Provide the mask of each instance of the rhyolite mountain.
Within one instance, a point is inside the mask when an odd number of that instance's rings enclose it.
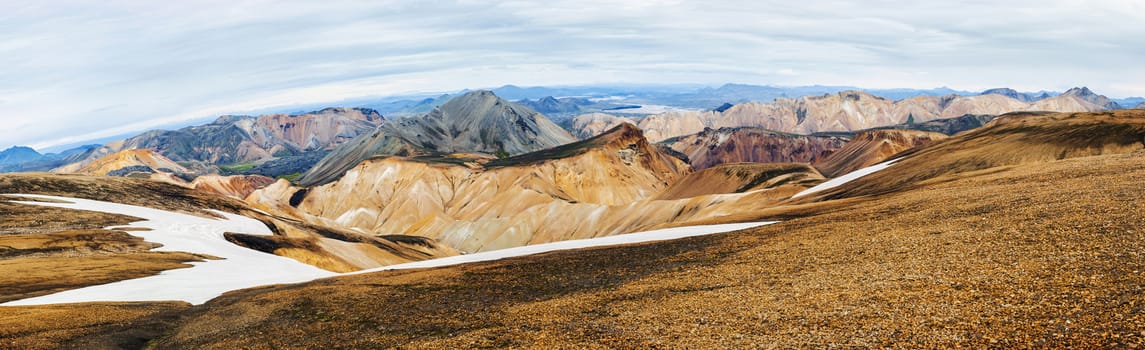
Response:
[[[919,123],[937,119],[953,118],[969,114],[983,114],[996,115],[1018,111],[1089,112],[1119,109],[1116,103],[1083,87],[1072,89],[1063,94],[1028,103],[999,94],[990,93],[973,96],[946,95],[942,96],[917,96],[895,101],[859,91],[845,91],[824,95],[793,98],[778,98],[771,102],[750,102],[738,104],[724,111],[672,112],[646,116],[635,121],[651,141],[656,142],[672,137],[698,133],[706,128],[739,127],[746,126],[799,134],[822,132],[855,131],[899,124]],[[585,115],[574,118],[573,127],[590,127],[598,129],[626,121],[618,119],[608,120],[597,115]],[[586,132],[573,129],[575,134],[582,135]],[[592,119],[590,123],[579,119]]]
[[[460,153],[477,153],[502,157],[526,153],[554,147],[577,141],[570,133],[534,110],[502,99],[489,91],[477,90],[454,98],[426,114],[403,119],[387,121],[373,130],[338,147],[298,179],[299,183],[307,186],[325,183],[335,180],[348,170],[367,159],[382,156],[409,156],[442,155]]]
[[[1037,101],[1052,97],[1049,93],[1044,91],[1039,94],[1033,93],[1027,93],[1019,92],[1011,88],[994,88],[983,91],[980,95],[994,94],[1009,97],[1024,102],[1028,103]]]
[[[1095,93],[1086,87],[1077,87],[1066,91],[1060,95],[1035,102],[1028,110],[1033,111],[1078,112],[1104,111],[1121,109],[1121,106],[1107,97]]]
[[[174,161],[186,164],[197,172],[212,172],[212,166],[239,163],[259,163],[286,157],[303,156],[310,152],[328,150],[372,129],[384,120],[380,114],[368,109],[327,108],[319,111],[296,115],[278,114],[255,116],[220,116],[212,123],[173,130],[153,130],[121,141],[108,144],[81,161],[73,168],[81,168],[103,156],[125,150],[140,149],[155,150],[159,154]]]
[[[815,168],[819,170],[822,175],[829,178],[838,177],[857,170],[885,161],[899,153],[916,147],[923,146],[935,141],[947,138],[946,134],[928,131],[888,129],[865,131],[858,133],[844,146],[826,157],[818,159],[814,162]]]
[[[186,174],[190,171],[171,160],[150,149],[129,149],[104,156],[77,169],[71,169],[70,165],[56,170],[56,172],[112,176],[125,176],[135,173],[152,173],[161,172],[179,174]]]
[[[346,229],[377,234],[403,234],[429,237],[465,252],[487,251],[524,245],[629,232],[673,220],[681,211],[678,207],[640,214],[646,207],[635,203],[647,200],[690,172],[691,168],[681,160],[666,153],[646,140],[640,130],[629,124],[623,124],[594,138],[479,164],[468,164],[403,157],[374,158],[361,162],[332,182],[307,188],[290,186],[283,182],[252,193],[247,200],[262,209]],[[473,97],[488,98],[487,93]]]
[[[971,130],[983,126],[990,121],[997,117],[996,115],[981,115],[967,114],[962,116],[951,118],[937,119],[919,123],[908,123],[876,128],[874,129],[890,129],[913,130],[927,131],[936,132],[948,135],[953,135],[965,131]]]
[[[699,133],[667,139],[660,143],[685,155],[692,166],[698,170],[728,163],[811,163],[821,160],[847,144],[848,138],[839,136],[801,135],[772,131],[760,128],[740,127],[734,128],[706,129]]]

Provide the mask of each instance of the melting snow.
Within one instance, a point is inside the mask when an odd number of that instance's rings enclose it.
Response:
[[[636,243],[668,240],[741,230],[775,223],[776,221],[759,222],[711,225],[688,226],[586,239],[572,240],[532,245],[464,255],[400,264],[353,272],[348,274],[357,274],[388,270],[438,267],[524,256],[554,251]]]
[[[89,200],[39,195],[17,195],[21,197],[65,201],[70,203],[20,202],[18,203],[120,214],[142,218],[145,220],[118,227],[147,228],[152,231],[127,231],[132,235],[143,237],[146,241],[163,244],[157,251],[178,251],[210,255],[224,259],[190,263],[194,267],[163,271],[158,275],[75,289],[44,296],[19,300],[1,304],[8,306],[100,301],[148,301],[181,300],[197,305],[228,291],[270,284],[302,282],[338,274],[290,259],[245,248],[226,241],[223,232],[270,235],[271,231],[262,222],[242,216],[219,212],[225,219],[212,219],[143,207]]]
[[[834,188],[875,172],[882,170],[888,167],[899,159],[895,159],[850,172],[844,175],[830,180],[795,194],[792,198],[796,198]]]
[[[23,202],[18,203],[129,215],[146,220],[119,227],[148,228],[152,231],[127,231],[133,235],[143,237],[146,241],[164,244],[155,251],[179,251],[210,255],[224,259],[191,263],[194,267],[164,271],[158,275],[75,289],[44,296],[25,299],[0,304],[6,306],[105,301],[152,301],[181,300],[196,304],[201,304],[228,291],[271,284],[298,283],[339,275],[287,258],[248,249],[226,241],[222,233],[227,232],[266,235],[273,234],[262,222],[242,216],[219,212],[225,219],[211,219],[143,207],[81,199],[38,195],[12,195],[20,197],[64,201],[69,203]],[[732,224],[689,226],[594,238],[549,243],[394,265],[349,273],[356,274],[387,270],[437,267],[522,256],[554,251],[667,240],[740,230],[775,223],[770,221]]]

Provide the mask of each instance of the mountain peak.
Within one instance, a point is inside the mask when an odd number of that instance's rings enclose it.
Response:
[[[14,164],[38,159],[42,157],[40,153],[29,147],[21,146],[14,146],[0,152],[0,164]]]
[[[1085,101],[1093,104],[1105,110],[1112,110],[1121,109],[1121,106],[1116,103],[1105,96],[1097,94],[1086,87],[1077,87],[1067,90],[1062,96],[1073,96]]]
[[[1086,87],[1082,87],[1075,87],[1070,89],[1066,91],[1063,95],[1069,95],[1081,97],[1085,98],[1086,97],[1094,97],[1098,95]]]
[[[406,154],[427,154],[478,153],[504,155],[518,155],[574,142],[575,138],[565,130],[532,109],[504,100],[488,90],[475,90],[455,97],[428,113],[381,125],[372,132],[356,138],[341,145],[299,178],[299,183],[310,185],[320,184],[335,180],[348,170],[362,161],[373,157]]]
[[[25,146],[13,146],[0,152],[1,153],[23,152],[36,152],[35,150],[29,147]]]

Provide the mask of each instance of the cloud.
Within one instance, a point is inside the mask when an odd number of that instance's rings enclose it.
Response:
[[[209,1],[163,2],[122,0],[105,2],[9,2],[0,20],[0,147],[15,144],[53,145],[92,136],[114,134],[249,110],[415,91],[445,91],[502,85],[565,85],[595,83],[705,83],[738,82],[781,85],[834,84],[877,88],[949,86],[966,90],[1005,86],[1028,90],[1062,90],[1080,84],[1113,96],[1145,95],[1139,78],[1145,75],[1145,46],[1135,44],[1145,35],[1145,5],[1135,0],[1060,1],[988,1],[972,0],[933,2],[891,1],[549,1]]]

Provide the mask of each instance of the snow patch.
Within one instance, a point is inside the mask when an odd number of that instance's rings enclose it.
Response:
[[[525,246],[457,256],[400,264],[347,273],[348,274],[358,274],[389,270],[440,267],[468,263],[497,260],[507,258],[531,255],[547,252],[616,245],[648,242],[669,240],[741,230],[775,223],[778,221],[710,225],[688,226],[586,239],[572,240]]]
[[[215,256],[223,259],[190,263],[194,267],[163,271],[157,275],[70,290],[53,294],[0,304],[6,306],[105,301],[155,301],[180,300],[195,304],[201,304],[228,291],[272,284],[304,282],[337,274],[287,258],[260,252],[239,246],[225,240],[224,232],[271,235],[270,229],[261,222],[247,217],[215,211],[225,219],[213,219],[143,207],[90,200],[40,195],[21,195],[14,196],[62,201],[67,203],[23,202],[16,203],[128,215],[145,219],[119,228],[147,228],[151,231],[126,231],[132,235],[142,237],[145,241],[163,244],[154,251],[178,251]]]
[[[830,180],[795,194],[792,198],[796,198],[823,191],[840,186],[862,177],[884,169],[888,167],[899,159],[895,159],[850,172],[844,175]]]

